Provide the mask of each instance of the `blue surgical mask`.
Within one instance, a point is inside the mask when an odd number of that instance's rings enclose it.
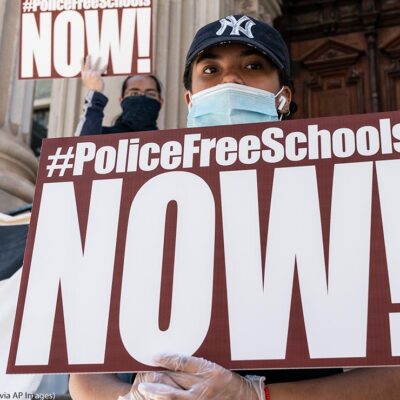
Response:
[[[209,88],[192,95],[187,120],[187,127],[197,127],[223,125],[251,123],[274,121],[279,120],[275,102],[275,98],[281,91],[276,95],[268,91],[239,84],[231,83],[226,83]]]

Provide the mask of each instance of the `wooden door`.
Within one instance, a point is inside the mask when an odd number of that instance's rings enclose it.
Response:
[[[283,16],[276,21],[276,26],[283,34],[289,46],[292,60],[292,72],[295,88],[294,99],[298,105],[297,118],[304,118],[352,114],[400,109],[400,0],[285,0],[283,6]]]

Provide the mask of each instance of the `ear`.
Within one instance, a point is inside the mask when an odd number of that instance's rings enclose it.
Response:
[[[275,100],[276,107],[280,113],[284,115],[288,113],[290,108],[290,104],[292,97],[292,93],[289,87],[288,86],[284,86],[281,93],[279,94]]]
[[[119,97],[119,102],[120,104],[123,100],[123,97]]]
[[[164,98],[162,97],[161,98],[160,96],[159,101],[162,108],[164,102]]]
[[[190,95],[191,95],[190,91],[186,90],[188,91],[185,91],[184,97],[186,105],[189,106],[190,102],[191,104]]]

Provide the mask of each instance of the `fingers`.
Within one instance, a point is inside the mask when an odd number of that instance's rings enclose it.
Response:
[[[98,57],[93,65],[91,65],[91,61],[92,57],[89,55],[87,55],[85,61],[81,61],[82,70],[81,75],[83,84],[87,89],[100,92],[104,91],[104,81],[101,75],[106,71],[107,66],[100,67],[101,57]]]
[[[132,389],[134,392],[138,390],[139,383],[161,383],[179,389],[188,389],[199,383],[201,383],[204,377],[198,374],[198,375],[179,372],[167,371],[161,371],[157,372],[153,372],[137,373]]]
[[[146,372],[144,373],[138,373],[136,376],[134,383],[132,387],[136,388],[138,387],[140,383],[146,383],[144,382],[153,383],[160,383],[168,385],[173,387],[180,388],[182,387],[174,380],[174,378],[171,373],[165,372]]]
[[[190,392],[180,389],[175,388],[164,384],[158,383],[140,383],[138,387],[139,392],[147,399],[156,400],[188,400],[192,398]]]
[[[165,372],[175,384],[175,386],[180,387],[186,389],[188,389],[200,383],[204,380],[204,375],[202,374],[197,373],[197,374],[168,371],[169,372]]]
[[[96,71],[99,70],[100,63],[101,61],[101,57],[98,57],[95,62],[92,68],[92,69]]]
[[[86,67],[87,59],[88,55],[85,60],[85,58],[84,56],[81,60],[81,75],[83,76],[87,69]]]
[[[87,72],[97,72],[101,75],[106,71],[108,66],[107,65],[101,66],[102,57],[97,57],[95,62],[92,66],[91,57],[92,59],[91,55],[87,54],[86,58],[82,58],[81,63],[81,71],[82,73]]]
[[[101,75],[105,74],[108,67],[108,65],[106,65],[102,67],[99,72],[100,72]]]
[[[91,61],[91,56],[89,55],[87,55],[85,60],[85,58],[82,59],[81,64],[82,68],[82,72],[86,71],[90,69]]]
[[[154,361],[160,366],[173,371],[179,371],[191,373],[204,373],[220,367],[215,364],[204,359],[196,357],[188,356],[184,356],[175,354],[171,354],[163,353],[165,354],[160,354],[154,357]]]

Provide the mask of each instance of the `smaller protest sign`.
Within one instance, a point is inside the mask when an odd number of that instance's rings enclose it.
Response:
[[[89,53],[94,60],[100,57],[102,66],[108,65],[107,75],[126,75],[139,73],[151,73],[152,67],[151,51],[152,47],[152,0],[21,0],[20,72],[19,79],[69,77],[76,77],[80,72],[82,59]]]

